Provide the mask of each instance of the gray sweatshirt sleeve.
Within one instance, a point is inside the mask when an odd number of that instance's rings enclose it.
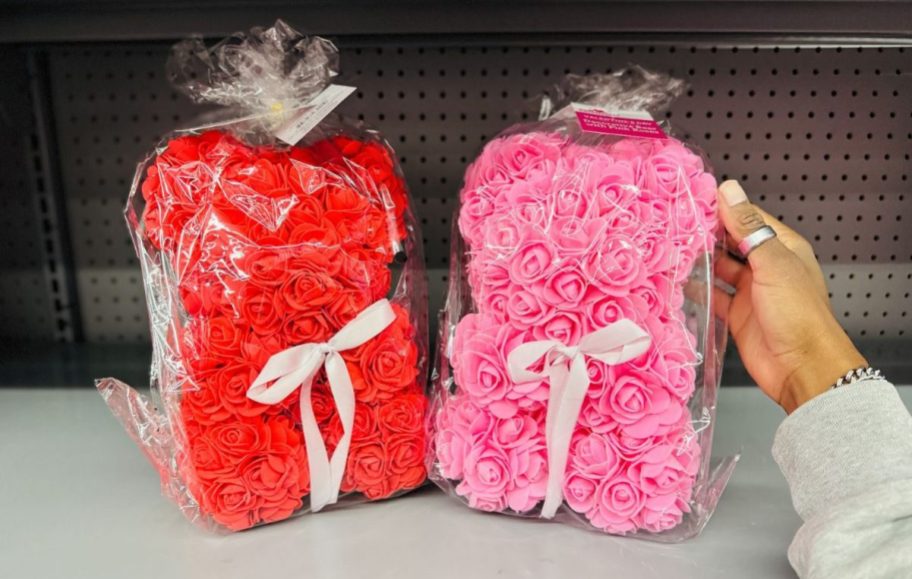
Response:
[[[785,420],[778,429],[773,446],[773,455],[789,484],[795,509],[804,522],[790,545],[788,558],[801,579],[879,578],[912,577],[912,418],[892,385],[884,380],[863,382],[829,391],[804,404]]]

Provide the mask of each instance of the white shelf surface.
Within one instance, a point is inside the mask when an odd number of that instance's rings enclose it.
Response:
[[[187,523],[175,506],[160,496],[157,476],[122,430],[94,390],[0,389],[0,577],[12,579],[143,578],[372,578],[376,579],[521,577],[754,578],[794,577],[786,558],[786,549],[800,522],[792,509],[787,487],[770,455],[771,439],[784,414],[755,388],[726,388],[721,393],[715,444],[717,456],[741,451],[742,458],[712,520],[700,537],[674,546],[606,536],[560,525],[474,512],[430,487],[395,500],[320,513],[232,535],[211,535]],[[900,388],[905,404],[912,405],[912,387]]]

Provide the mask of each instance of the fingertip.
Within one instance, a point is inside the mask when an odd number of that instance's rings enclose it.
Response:
[[[730,207],[749,201],[746,193],[737,180],[725,180],[719,187],[719,193],[725,205]]]

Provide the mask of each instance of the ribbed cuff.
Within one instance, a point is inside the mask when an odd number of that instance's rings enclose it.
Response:
[[[862,382],[838,388],[816,397],[800,407],[781,424],[776,434],[772,450],[773,456],[788,482],[795,509],[804,520],[808,520],[823,508],[859,493],[872,485],[904,478],[912,478],[912,419],[894,387],[886,380]]]

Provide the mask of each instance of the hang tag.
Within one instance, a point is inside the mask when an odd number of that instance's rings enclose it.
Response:
[[[579,103],[571,103],[581,129],[586,132],[631,137],[658,139],[664,139],[668,137],[661,127],[647,111],[615,111]]]
[[[290,145],[295,145],[309,132],[350,95],[358,89],[354,87],[339,85],[330,85],[303,107],[293,113],[291,118],[276,129],[274,133],[276,138]]]

